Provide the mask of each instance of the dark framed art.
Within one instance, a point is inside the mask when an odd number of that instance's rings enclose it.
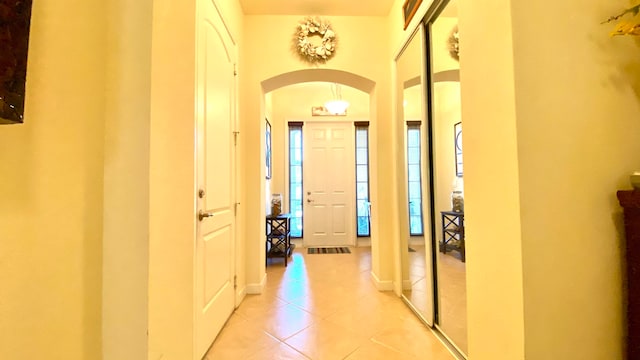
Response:
[[[272,161],[271,138],[271,126],[268,120],[269,119],[265,119],[266,122],[265,127],[265,169],[266,179],[271,179],[272,175]]]
[[[462,142],[462,124],[463,123],[459,122],[454,125],[454,135],[455,153],[455,157],[456,177],[463,177],[463,165]]]
[[[422,0],[406,0],[403,5],[402,10],[403,8],[404,25],[404,29],[406,30],[410,22],[417,11],[418,8],[422,2]]]
[[[27,60],[29,37],[32,0],[0,0],[0,124],[22,123],[24,119],[24,109],[26,81]]]

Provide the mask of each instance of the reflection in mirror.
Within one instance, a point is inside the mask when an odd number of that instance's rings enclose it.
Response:
[[[466,275],[465,256],[462,149],[460,141],[456,147],[456,135],[461,140],[461,134],[455,134],[462,131],[459,71],[459,62],[453,46],[457,32],[457,9],[456,0],[451,0],[429,28],[432,81],[430,85],[432,93],[432,107],[431,111],[433,148],[433,194],[435,218],[435,235],[438,246],[435,264],[438,312],[436,319],[436,326],[455,346],[463,354],[467,353]]]
[[[402,275],[402,296],[412,309],[429,325],[433,325],[434,314],[433,287],[430,238],[425,243],[425,234],[429,235],[430,223],[428,213],[428,183],[425,179],[425,170],[428,163],[425,159],[427,147],[426,137],[424,71],[425,42],[423,28],[419,27],[407,44],[400,56],[396,59],[397,81],[396,85],[398,102],[398,141],[404,151],[398,158],[398,162],[404,165],[405,170],[398,182],[403,190],[400,202],[401,212],[400,220],[402,225],[400,242]]]

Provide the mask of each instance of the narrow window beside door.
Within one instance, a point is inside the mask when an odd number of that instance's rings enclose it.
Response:
[[[407,127],[407,161],[409,216],[410,235],[415,236],[423,236],[422,198],[421,179],[421,139],[420,122],[408,122]]]
[[[357,212],[357,237],[370,237],[370,213],[369,190],[369,171],[368,136],[368,122],[355,122],[356,132],[356,190]]]
[[[291,237],[297,238],[301,238],[303,234],[303,214],[302,195],[303,191],[302,176],[302,123],[289,123],[289,196],[290,202],[289,207],[291,215]]]

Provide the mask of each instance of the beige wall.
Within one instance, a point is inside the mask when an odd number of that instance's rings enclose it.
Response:
[[[81,1],[34,1],[33,8],[28,70],[25,124],[0,126],[0,280],[0,359],[36,359],[44,356],[59,359],[99,359],[101,348],[101,276],[103,156],[104,152],[103,130],[104,124],[105,58],[106,22],[104,1]]]
[[[621,274],[621,216],[615,193],[619,189],[630,189],[627,175],[640,167],[640,92],[631,86],[638,83],[639,47],[629,38],[608,38],[609,29],[600,25],[598,20],[618,10],[614,3],[607,7],[594,0],[588,2],[573,0],[564,3],[553,16],[547,17],[548,9],[540,4],[512,4],[515,57],[517,116],[523,251],[526,358],[565,358],[570,357],[600,359],[622,358],[623,320]],[[524,26],[523,21],[535,14],[545,17],[541,31]],[[586,10],[568,19],[560,14],[586,4]],[[623,65],[634,62],[635,66],[627,70]],[[578,349],[568,344],[582,344]],[[542,36],[548,41],[536,41]],[[567,220],[566,212],[573,214]]]
[[[104,186],[104,214],[102,307],[103,355],[104,359],[143,359],[147,356],[149,248],[149,164],[151,52],[151,32],[152,0],[136,1],[117,0],[109,3],[109,16],[107,49],[107,98],[105,131]]]
[[[638,47],[628,38],[608,39],[608,29],[598,23],[616,10],[614,6],[595,1],[567,1],[550,11],[545,4],[492,0],[479,5],[474,1],[460,0],[461,74],[464,128],[466,212],[468,216],[467,245],[469,324],[469,355],[474,359],[622,359],[623,335],[621,268],[620,210],[615,199],[616,189],[628,188],[627,174],[640,166],[640,144],[636,137],[640,132],[638,91],[631,86],[634,76],[626,65],[638,59]],[[541,20],[532,27],[531,18]]]
[[[150,191],[149,234],[150,238],[149,295],[149,357],[154,360],[163,356],[168,359],[193,359],[193,306],[192,295],[194,287],[193,268],[194,264],[193,247],[195,235],[195,194],[194,177],[195,171],[194,156],[195,110],[193,104],[195,88],[193,77],[195,73],[195,62],[193,56],[174,56],[179,53],[195,54],[195,2],[178,3],[172,0],[154,1],[152,36],[151,106],[150,147]]]

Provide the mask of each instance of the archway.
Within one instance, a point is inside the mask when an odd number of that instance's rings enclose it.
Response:
[[[378,128],[376,98],[376,82],[368,78],[346,71],[331,69],[303,69],[280,74],[261,81],[260,103],[262,104],[261,113],[261,119],[265,118],[265,96],[272,91],[291,85],[310,82],[327,82],[336,83],[354,88],[369,95],[369,110],[371,149],[371,164],[375,164],[377,157],[377,146],[376,141]],[[372,265],[379,263],[379,235],[378,225],[375,220],[375,216],[372,216],[371,231],[371,241]],[[378,188],[377,171],[370,171],[370,186],[371,192],[372,214],[378,213],[377,208]],[[383,282],[377,279],[375,267],[372,271],[372,278],[380,290],[392,290],[390,282]],[[258,263],[264,264],[265,256],[263,250],[258,253],[246,255]],[[261,237],[255,244],[255,249],[264,249],[263,239]],[[260,199],[266,199],[265,186],[260,186]],[[262,292],[258,288],[251,286],[247,288],[248,293]],[[248,211],[249,214],[264,213],[264,205],[261,210]],[[264,131],[264,126],[254,128]],[[264,273],[253,278],[263,278]],[[264,216],[261,228],[264,229]],[[264,158],[264,152],[260,158]],[[262,206],[255,204],[251,206]]]

